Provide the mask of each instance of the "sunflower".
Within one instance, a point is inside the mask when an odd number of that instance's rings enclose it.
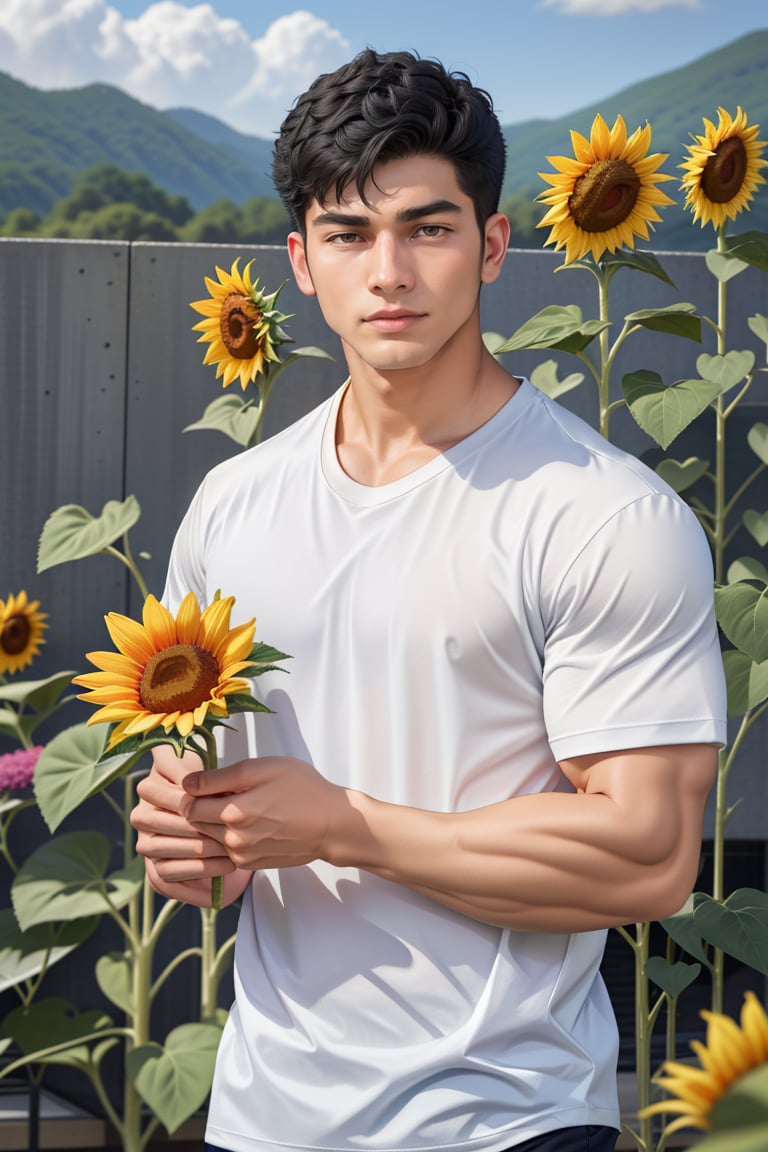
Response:
[[[694,221],[700,220],[702,228],[709,222],[717,229],[748,206],[756,190],[766,180],[760,171],[768,162],[760,157],[766,142],[757,140],[759,125],[747,126],[747,118],[740,106],[734,119],[724,108],[718,107],[718,126],[704,117],[705,135],[699,136],[691,135],[695,143],[687,146],[688,157],[680,167],[686,172],[680,184],[686,195],[684,206],[694,212]]]
[[[42,636],[43,630],[49,626],[43,622],[47,619],[47,614],[38,612],[39,601],[28,602],[26,591],[22,590],[16,596],[10,595],[6,601],[0,600],[0,674],[11,673],[21,670],[37,655],[44,640]]]
[[[711,1125],[710,1114],[714,1106],[734,1083],[747,1072],[768,1061],[768,1017],[754,993],[746,992],[740,1016],[741,1028],[729,1016],[705,1011],[700,1014],[707,1023],[706,1045],[694,1040],[690,1045],[700,1061],[700,1067],[680,1062],[666,1061],[656,1082],[673,1097],[642,1110],[642,1116],[648,1116],[659,1113],[679,1113],[679,1118],[668,1125],[665,1131],[669,1134],[681,1128],[692,1127],[707,1130]]]
[[[90,690],[79,698],[100,706],[87,723],[112,722],[116,724],[107,746],[107,752],[127,736],[142,735],[162,727],[167,735],[174,730],[184,739],[209,716],[220,718],[228,716],[227,697],[251,691],[247,680],[237,677],[237,673],[251,666],[255,620],[230,630],[229,623],[234,597],[216,599],[202,612],[192,591],[183,599],[176,618],[150,594],[143,605],[143,624],[113,612],[104,617],[117,652],[91,652],[86,657],[100,670],[75,677],[73,683]]]
[[[218,282],[209,277],[204,278],[210,294],[209,298],[191,303],[191,307],[207,318],[193,325],[193,331],[203,332],[197,341],[210,344],[204,356],[204,364],[217,363],[216,379],[223,377],[223,387],[227,387],[239,376],[242,391],[273,362],[281,362],[276,348],[288,338],[279,325],[289,317],[276,310],[275,303],[283,285],[269,296],[260,290],[258,279],[252,282],[250,274],[251,260],[240,274],[237,258],[228,273],[217,266]]]
[[[667,158],[667,154],[647,154],[651,139],[651,128],[647,124],[628,137],[624,120],[619,114],[611,130],[599,113],[593,121],[589,140],[576,131],[570,132],[575,157],[551,156],[547,160],[558,170],[555,174],[538,173],[552,187],[535,198],[550,208],[536,227],[552,227],[545,244],[555,244],[556,251],[566,248],[566,265],[590,252],[597,262],[605,251],[613,252],[624,244],[634,249],[634,236],[649,240],[648,227],[661,220],[656,207],[675,203],[655,185],[672,177],[656,171]]]

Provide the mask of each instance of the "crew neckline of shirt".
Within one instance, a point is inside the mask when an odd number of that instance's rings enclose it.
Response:
[[[349,379],[339,388],[332,398],[322,433],[321,454],[322,473],[328,486],[338,495],[349,503],[369,507],[379,505],[404,496],[449,468],[457,465],[482,448],[518,417],[536,393],[534,386],[522,376],[520,386],[497,412],[471,433],[445,451],[395,481],[380,486],[368,486],[355,481],[343,469],[338,459],[335,440],[338,413],[342,398],[349,384]]]

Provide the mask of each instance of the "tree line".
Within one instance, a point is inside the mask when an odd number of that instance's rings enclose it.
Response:
[[[257,196],[238,204],[229,199],[219,199],[196,213],[185,196],[169,194],[143,174],[127,172],[115,165],[105,163],[86,169],[77,176],[69,193],[55,203],[48,213],[42,214],[26,207],[17,207],[0,220],[0,236],[138,241],[205,243],[283,244],[290,227],[288,216],[277,198]],[[542,236],[534,229],[543,212],[527,196],[511,196],[501,206],[511,220],[513,247],[540,247]]]

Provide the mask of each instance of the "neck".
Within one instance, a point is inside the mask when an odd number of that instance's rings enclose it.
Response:
[[[345,471],[358,482],[372,486],[388,483],[407,474],[472,433],[491,418],[515,392],[520,382],[505,371],[487,351],[478,336],[471,350],[447,347],[435,360],[424,366],[380,372],[360,360],[351,349],[345,348],[351,381],[342,401],[336,435],[338,458]]]

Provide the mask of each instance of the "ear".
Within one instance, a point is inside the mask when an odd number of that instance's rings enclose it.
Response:
[[[498,278],[507,252],[510,234],[510,226],[507,217],[501,213],[495,213],[486,220],[485,231],[485,245],[481,273],[481,283],[491,283]]]
[[[308,296],[316,295],[308,264],[305,239],[297,230],[289,234],[287,238],[287,250],[297,286],[302,293]]]

